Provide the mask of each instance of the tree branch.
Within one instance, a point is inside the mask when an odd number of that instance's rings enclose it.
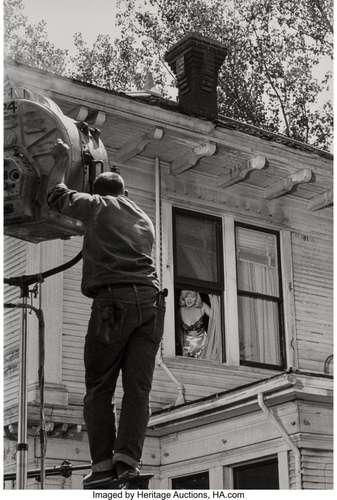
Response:
[[[324,10],[320,0],[313,0],[314,5],[316,6],[320,13],[322,17],[322,19],[325,23],[331,34],[333,34],[334,33],[333,26],[328,18],[328,17],[325,11]]]
[[[284,105],[283,101],[275,85],[271,76],[268,68],[266,64],[265,59],[260,40],[256,31],[255,26],[252,26],[257,40],[259,51],[261,56],[261,60],[266,72],[266,75],[270,85],[276,96],[280,104],[281,109],[285,124],[286,128],[286,135],[290,137],[290,129],[287,114]]]

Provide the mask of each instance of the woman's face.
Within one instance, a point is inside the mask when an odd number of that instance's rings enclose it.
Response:
[[[192,307],[196,304],[197,300],[197,292],[193,291],[187,291],[185,297],[185,303],[186,307]]]

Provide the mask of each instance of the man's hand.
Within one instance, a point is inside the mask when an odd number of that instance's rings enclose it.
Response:
[[[66,143],[61,140],[63,139],[57,139],[57,140],[52,151],[52,155],[55,159],[55,163],[50,173],[48,180],[47,193],[49,193],[54,186],[59,183],[64,183],[65,174],[70,147]]]
[[[61,140],[63,139],[57,139],[57,140],[52,151],[52,154],[56,161],[56,162],[61,158],[67,157],[69,152],[70,148],[66,143]]]

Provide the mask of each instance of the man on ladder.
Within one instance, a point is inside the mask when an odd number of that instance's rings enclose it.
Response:
[[[96,177],[93,188],[94,194],[81,193],[71,190],[64,184],[64,158],[68,153],[68,146],[59,140],[55,150],[56,159],[55,166],[50,176],[48,202],[51,208],[71,217],[81,220],[84,224],[82,294],[93,298],[92,310],[85,342],[84,357],[86,392],[84,400],[84,417],[87,427],[92,464],[92,471],[84,480],[84,488],[99,488],[114,480],[131,481],[139,475],[139,466],[149,415],[149,394],[151,388],[156,354],[162,338],[165,309],[164,293],[160,292],[156,273],[151,255],[154,242],[154,229],[150,218],[132,201],[127,197],[123,179],[117,172],[106,172]],[[116,433],[115,413],[112,402],[118,376],[121,370],[124,391],[118,428]]]

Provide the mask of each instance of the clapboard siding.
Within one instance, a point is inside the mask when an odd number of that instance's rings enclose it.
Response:
[[[302,489],[333,489],[333,455],[332,451],[329,451],[317,449],[310,449],[302,448],[301,453],[302,485]],[[295,463],[293,453],[289,451],[289,469],[290,489],[296,489],[295,476]]]
[[[63,315],[62,356],[62,380],[69,392],[69,404],[79,404],[82,400],[84,389],[84,372],[83,357],[84,343],[91,305],[91,300],[82,295],[81,290],[82,266],[82,260],[65,273],[63,282],[64,290]],[[64,249],[64,256],[65,260],[69,260],[75,256],[81,249],[82,245],[82,238],[76,237],[65,242]]]
[[[306,237],[296,234],[292,234],[294,289],[296,316],[296,330],[299,365],[300,369],[323,372],[324,361],[333,351],[332,326],[332,311],[333,269],[332,242],[315,234]]]
[[[302,466],[303,474],[302,479],[303,489],[333,489],[333,455],[331,451],[312,449],[302,449],[301,453],[302,457]]]
[[[288,454],[289,474],[289,489],[297,489],[296,479],[295,468],[295,458],[293,452],[289,451]]]
[[[21,309],[5,309],[3,321],[4,334],[4,407],[6,408],[17,404],[18,392],[18,371],[19,349],[19,340],[21,329]],[[6,236],[4,238],[4,277],[20,276],[26,273],[27,257],[27,246],[26,242]],[[20,290],[16,287],[11,287],[4,285],[4,301],[8,303],[16,303],[20,302]]]

